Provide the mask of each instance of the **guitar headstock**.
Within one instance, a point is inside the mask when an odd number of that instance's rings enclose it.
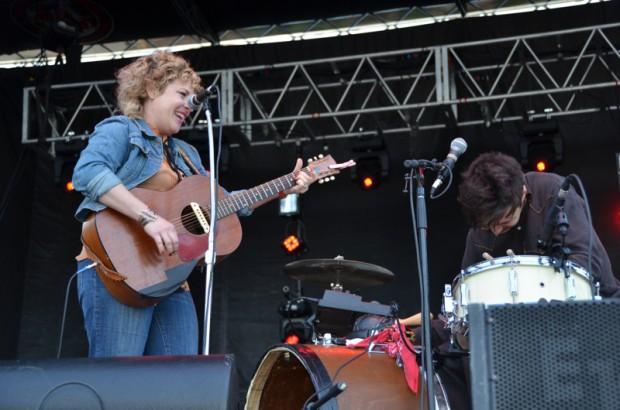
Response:
[[[320,184],[331,181],[335,179],[334,175],[338,174],[342,169],[354,166],[355,162],[351,160],[341,164],[336,163],[331,155],[324,156],[323,154],[318,154],[320,155],[308,159],[308,164],[303,170],[315,178]]]

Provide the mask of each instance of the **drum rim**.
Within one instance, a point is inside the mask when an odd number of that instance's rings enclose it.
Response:
[[[280,352],[287,352],[293,354],[306,371],[316,392],[322,391],[332,385],[332,380],[318,355],[314,351],[309,345],[303,344],[298,345],[282,344],[278,344],[270,347],[263,355],[260,361],[248,388],[247,397],[250,395],[254,379],[259,370],[265,363],[269,355]],[[330,410],[338,410],[338,404],[337,403],[327,403],[321,407]]]
[[[260,362],[259,367],[263,364],[265,360],[270,353],[281,352],[288,352],[293,354],[305,369],[316,391],[318,392],[332,385],[332,380],[323,363],[319,357],[310,346],[305,344],[295,345],[291,345],[284,343],[271,346],[265,353]]]
[[[481,273],[492,268],[499,267],[509,266],[511,265],[552,267],[555,258],[549,256],[539,255],[517,255],[513,256],[507,256],[495,258],[491,260],[485,260],[469,266],[463,269],[460,274],[456,276],[455,281],[457,281],[461,276],[468,277]],[[570,260],[565,263],[576,273],[589,281],[593,280],[591,274],[584,268],[580,265]]]

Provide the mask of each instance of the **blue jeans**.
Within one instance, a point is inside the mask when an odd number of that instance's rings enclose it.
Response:
[[[196,310],[190,292],[181,289],[161,300],[157,305],[145,308],[134,308],[118,302],[107,290],[97,274],[95,268],[90,268],[78,274],[77,283],[79,301],[82,309],[89,346],[89,357],[133,356],[150,355],[188,355],[197,354],[198,346],[198,330]],[[78,270],[92,263],[91,259],[78,261]]]

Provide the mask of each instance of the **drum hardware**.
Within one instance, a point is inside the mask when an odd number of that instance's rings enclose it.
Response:
[[[459,291],[459,299],[460,305],[466,308],[469,303],[469,288],[467,284],[463,282],[458,287]]]
[[[575,280],[574,276],[570,275],[572,276],[567,277],[565,281],[567,298],[573,301],[576,297],[576,291],[575,286],[576,288]]]
[[[315,299],[300,297],[317,303],[316,314],[313,318],[314,330],[319,334],[329,334],[342,337],[348,335],[351,331],[357,318],[365,314],[385,317],[391,315],[391,307],[373,302],[363,302],[360,296],[346,291],[344,286],[356,288],[383,284],[392,280],[394,276],[392,272],[379,266],[363,262],[345,259],[340,255],[333,259],[311,259],[294,261],[285,265],[284,271],[287,276],[298,281],[308,281],[328,285],[321,299]],[[294,307],[303,304],[295,302],[287,302],[286,306]]]
[[[446,322],[445,323],[445,328],[452,328],[453,324],[454,324],[455,318],[454,312],[455,304],[454,298],[452,292],[452,287],[449,283],[444,285],[443,302],[441,308],[442,314],[445,318]]]
[[[334,344],[332,342],[332,337],[331,333],[324,333],[321,338],[320,336],[317,341],[321,343],[320,344],[324,346],[330,345]]]
[[[571,261],[559,262],[564,265],[562,269],[558,269],[558,261],[547,256],[533,255],[523,255],[498,258],[481,262],[461,271],[454,281],[451,288],[445,287],[443,312],[447,319],[453,345],[468,351],[469,340],[468,307],[471,303],[481,303],[487,305],[495,305],[521,303],[534,303],[544,300],[548,301],[555,300],[561,301],[590,300],[600,297],[600,284],[593,283],[591,275],[583,268]],[[450,297],[454,301],[452,313],[450,310]]]
[[[443,304],[442,311],[446,317],[454,312],[454,299],[452,293],[452,289],[451,285],[445,283],[444,287],[443,300]]]
[[[510,268],[509,273],[509,287],[513,300],[512,302],[515,303],[516,302],[516,298],[518,295],[518,284],[517,273],[515,268],[514,266]],[[513,259],[512,255],[511,257],[510,255],[510,263],[512,263]]]
[[[599,283],[598,281],[594,283],[594,291],[595,289],[594,296],[594,300],[602,300],[602,296],[600,294],[600,281]]]

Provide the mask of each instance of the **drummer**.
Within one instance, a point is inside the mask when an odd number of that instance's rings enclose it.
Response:
[[[462,181],[459,187],[458,199],[471,226],[468,232],[462,264],[463,269],[484,259],[503,256],[513,251],[517,254],[538,254],[537,240],[542,236],[545,219],[549,209],[553,206],[563,179],[560,175],[549,173],[528,172],[524,174],[519,163],[513,157],[497,152],[490,152],[479,155],[462,175]],[[602,297],[620,297],[620,281],[614,276],[608,255],[599,238],[587,221],[585,201],[571,188],[563,205],[570,226],[565,239],[565,245],[571,252],[568,259],[585,268],[588,266],[588,253],[589,231],[593,231],[592,256],[592,274],[596,281],[600,281],[600,292]]]

